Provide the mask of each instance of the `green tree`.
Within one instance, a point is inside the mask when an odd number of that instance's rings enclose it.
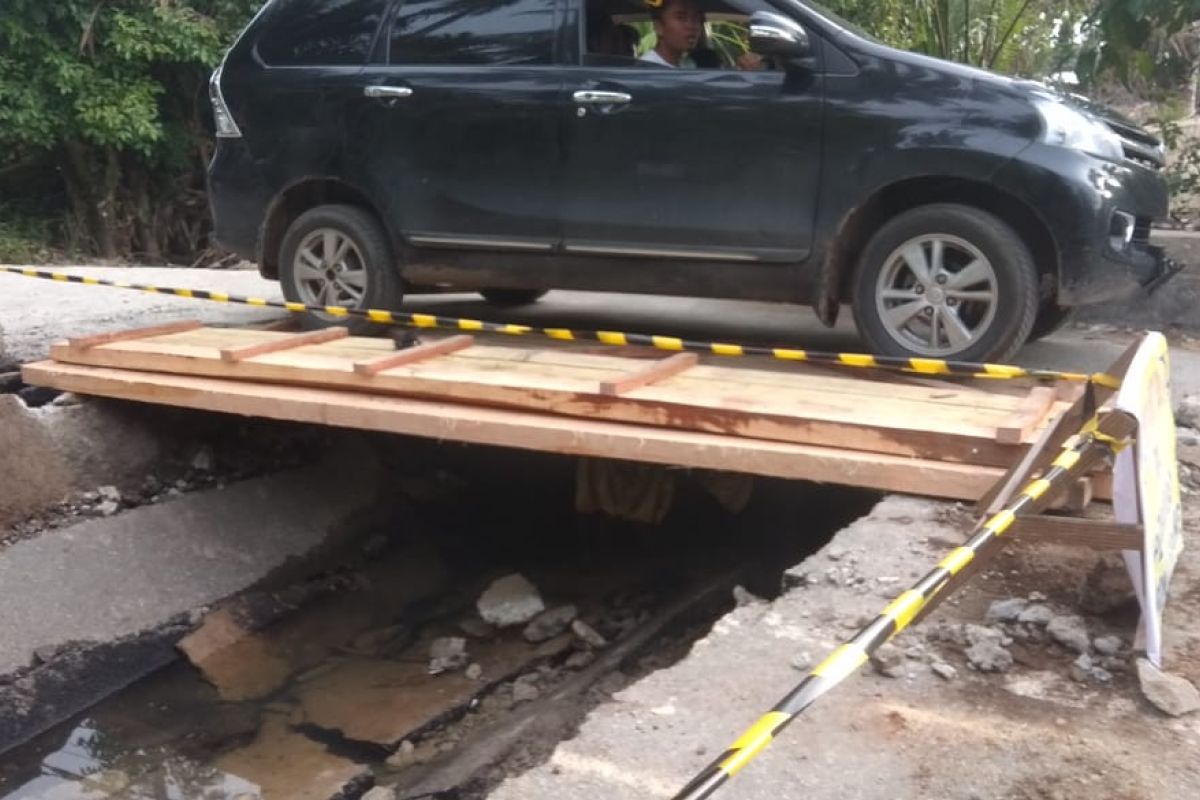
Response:
[[[203,166],[211,150],[205,84],[230,39],[262,2],[256,0],[7,0],[0,12],[0,177],[8,169],[28,176],[30,163],[38,165],[30,190],[47,192],[46,183],[59,183],[66,198],[62,211],[68,240],[105,258],[134,253],[158,261],[169,251],[195,251],[204,231]]]

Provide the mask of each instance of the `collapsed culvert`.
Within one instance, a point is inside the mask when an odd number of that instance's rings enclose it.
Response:
[[[209,610],[180,645],[188,655],[0,758],[0,799],[18,800],[67,784],[152,797],[164,785],[181,797],[356,799],[376,784],[402,797],[482,797],[499,779],[545,760],[593,707],[641,676],[673,664],[736,603],[772,598],[781,591],[783,574],[875,504],[876,493],[790,481],[702,473],[392,438],[384,448],[379,473],[384,504],[361,518],[356,537],[321,551],[315,563],[291,564],[255,590]]]

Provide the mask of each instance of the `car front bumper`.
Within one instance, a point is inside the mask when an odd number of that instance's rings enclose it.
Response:
[[[1169,198],[1166,181],[1160,173],[1132,162],[1114,163],[1061,147],[1033,144],[1001,170],[995,179],[997,186],[1022,200],[1040,214],[1055,243],[1058,255],[1057,274],[1057,302],[1064,306],[1079,306],[1132,299],[1159,288],[1183,268],[1166,256],[1162,248],[1150,243],[1151,222],[1167,217]],[[1114,234],[1126,220],[1131,228],[1125,240]]]

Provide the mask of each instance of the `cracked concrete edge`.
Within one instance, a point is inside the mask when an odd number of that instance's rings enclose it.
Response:
[[[0,550],[0,582],[11,593],[0,614],[0,752],[21,743],[178,657],[173,645],[194,626],[195,612],[266,583],[311,573],[343,539],[354,535],[383,499],[381,468],[359,438],[351,434],[337,440],[323,463],[184,496],[168,502],[134,509],[110,518],[88,520]]]

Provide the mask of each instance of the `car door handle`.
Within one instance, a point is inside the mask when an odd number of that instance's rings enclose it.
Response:
[[[632,99],[632,95],[622,92],[595,90],[580,90],[573,93],[573,98],[576,103],[582,105],[617,105],[629,103]]]
[[[369,98],[391,100],[409,98],[414,94],[413,89],[409,87],[398,86],[372,85],[364,88],[364,95]]]

